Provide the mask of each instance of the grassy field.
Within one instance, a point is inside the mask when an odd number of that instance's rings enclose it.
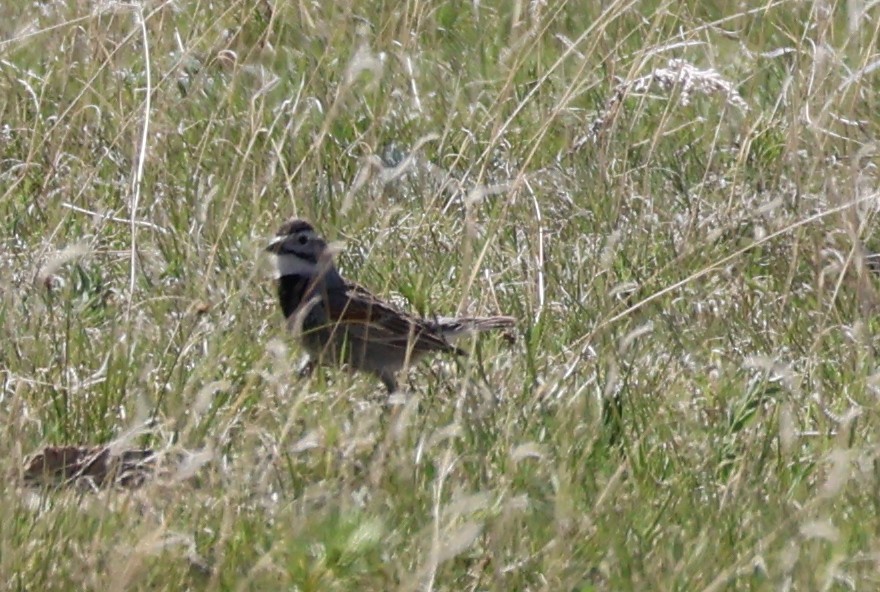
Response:
[[[880,448],[878,444],[878,281],[868,255],[875,253],[880,155],[880,5],[876,2],[547,2],[497,1],[153,2],[145,5],[11,0],[0,4],[0,317],[0,447],[4,476],[0,530],[0,588],[11,590],[550,590],[874,590],[880,588]],[[509,314],[519,319],[515,344],[493,335],[465,345],[471,358],[425,360],[403,376],[404,395],[388,400],[377,380],[330,369],[299,379],[303,353],[285,331],[263,247],[284,218],[303,216],[344,247],[338,261],[348,276],[420,314]],[[140,489],[28,488],[20,477],[26,456],[46,445],[85,444],[157,448],[169,461],[163,474]]]

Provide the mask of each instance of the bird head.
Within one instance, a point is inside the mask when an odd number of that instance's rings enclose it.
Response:
[[[327,258],[327,242],[317,234],[311,224],[301,219],[291,219],[282,225],[274,238],[264,250],[276,256],[276,265],[279,276],[292,275],[314,276],[319,272],[319,264]]]

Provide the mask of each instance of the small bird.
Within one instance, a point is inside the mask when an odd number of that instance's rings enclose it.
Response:
[[[333,262],[331,249],[310,223],[300,219],[291,219],[281,226],[275,238],[264,250],[275,255],[278,295],[281,308],[288,325],[299,337],[311,359],[304,372],[309,373],[317,363],[340,365],[371,373],[379,378],[390,394],[398,389],[396,373],[408,364],[431,352],[444,352],[466,356],[466,351],[452,345],[451,340],[468,333],[507,328],[514,325],[514,318],[505,316],[425,319],[410,315],[375,296],[366,289],[342,277]]]

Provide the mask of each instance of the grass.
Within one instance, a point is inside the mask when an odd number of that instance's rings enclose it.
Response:
[[[348,2],[121,4],[11,2],[0,5],[0,322],[8,335],[0,347],[0,446],[3,469],[0,574],[10,590],[645,590],[874,589],[878,562],[878,283],[863,258],[877,249],[879,7],[875,4],[679,2]],[[339,262],[349,276],[423,314],[504,312],[519,319],[516,344],[492,336],[469,345],[471,360],[431,360],[409,370],[403,401],[388,405],[376,380],[330,370],[299,380],[300,349],[285,333],[262,248],[284,217],[309,217],[327,237],[345,243]],[[46,445],[109,443],[209,453],[180,473],[133,491],[28,490],[17,476],[27,454]]]

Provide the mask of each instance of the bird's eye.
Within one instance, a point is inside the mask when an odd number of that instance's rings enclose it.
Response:
[[[304,235],[300,235],[297,240],[297,242],[301,245],[306,245],[308,241],[308,238]]]

